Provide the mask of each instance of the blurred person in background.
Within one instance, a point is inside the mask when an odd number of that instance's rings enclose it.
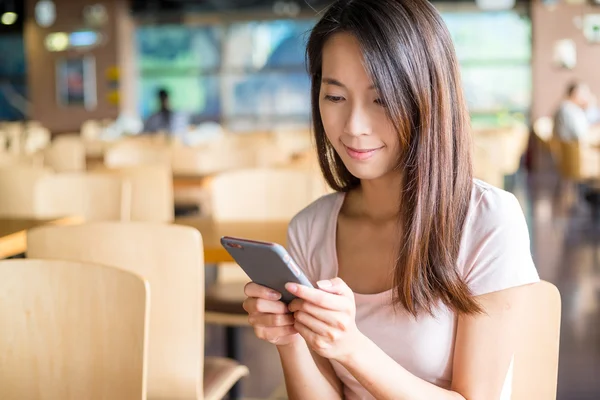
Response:
[[[600,128],[600,112],[596,103],[596,97],[592,94],[588,85],[582,82],[574,82],[568,86],[565,98],[560,105],[554,116],[554,135],[562,141],[577,141],[589,139],[590,129],[595,128]]]
[[[148,118],[145,122],[143,132],[146,133],[155,133],[164,132],[173,135],[180,135],[187,132],[189,123],[189,118],[185,113],[173,111],[170,105],[169,98],[169,93],[165,88],[158,90],[157,95],[159,103],[159,110]]]

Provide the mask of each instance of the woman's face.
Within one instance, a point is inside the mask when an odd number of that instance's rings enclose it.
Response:
[[[399,137],[387,115],[385,107],[363,65],[363,59],[359,43],[354,36],[344,33],[338,33],[329,38],[323,47],[322,76],[319,99],[320,114],[327,137],[347,168],[353,175],[362,180],[377,179],[387,174],[397,166],[400,149]]]

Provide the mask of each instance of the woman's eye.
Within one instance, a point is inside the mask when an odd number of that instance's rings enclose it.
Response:
[[[325,99],[334,103],[336,103],[340,102],[344,100],[344,98],[340,96],[335,96],[327,95],[326,94]]]
[[[374,101],[377,105],[381,105],[379,106],[385,107],[386,105],[383,100],[379,99],[377,99]]]

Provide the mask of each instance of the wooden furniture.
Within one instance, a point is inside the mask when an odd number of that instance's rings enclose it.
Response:
[[[210,190],[212,217],[218,221],[266,221],[289,220],[298,212],[315,200],[326,193],[325,183],[320,176],[300,169],[270,168],[256,168],[239,170],[223,173],[213,177]]]
[[[158,223],[124,222],[98,222],[68,227],[42,227],[29,231],[27,255],[31,257],[37,257],[82,260],[120,267],[147,277],[151,287],[152,306],[149,338],[148,377],[148,397],[158,399],[221,399],[233,384],[248,373],[248,369],[232,360],[208,358],[204,359],[204,267],[202,251],[202,238],[197,230],[187,227]],[[203,369],[208,378],[203,380]]]
[[[130,220],[131,211],[131,183],[117,176],[95,173],[62,173],[45,176],[37,181],[34,190],[34,208],[35,216],[48,218],[67,215],[75,215],[80,216],[86,221]]]
[[[141,138],[127,139],[114,145],[107,149],[104,155],[104,162],[107,167],[114,168],[129,167],[133,166],[161,164],[169,165],[170,161],[170,153],[168,147],[149,143]]]
[[[35,166],[13,165],[0,167],[0,216],[5,217],[30,217],[35,215],[34,208],[34,189],[38,180],[52,172],[46,168]]]
[[[172,222],[174,218],[174,205],[173,180],[171,171],[169,165],[154,164],[156,165],[143,165],[110,169],[99,169],[98,171],[109,173],[117,174],[122,178],[130,182],[131,186],[131,208],[130,219],[134,221],[157,222]]]
[[[66,225],[80,223],[82,218],[76,217],[64,217],[66,218],[44,219],[18,218],[0,218],[0,259],[16,256],[25,253],[26,249],[26,232],[30,229],[41,226],[48,225]]]
[[[86,170],[86,151],[84,143],[80,135],[76,134],[70,134],[66,135],[61,135],[55,138],[50,145],[44,152],[44,159],[45,165],[57,172],[82,172]]]
[[[149,286],[143,278],[121,269],[88,263],[57,260],[0,260],[0,355],[0,398],[4,400],[45,399],[113,399],[117,400],[146,399],[146,362],[149,309]]]
[[[519,329],[520,335],[518,339],[514,362],[514,371],[512,385],[512,400],[551,399],[556,399],[557,385],[561,307],[560,295],[556,287],[548,282],[543,281],[526,287],[527,293],[526,299]]]
[[[174,224],[192,227],[198,230],[202,235],[204,258],[205,264],[215,264],[233,262],[233,260],[229,254],[220,244],[220,238],[223,236],[234,236],[266,241],[275,242],[285,246],[287,239],[287,229],[289,220],[257,222],[222,222],[216,221],[210,218],[184,217],[175,219]]]

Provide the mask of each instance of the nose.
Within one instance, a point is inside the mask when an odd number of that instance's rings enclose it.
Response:
[[[356,136],[367,135],[371,134],[371,119],[366,109],[359,104],[357,104],[351,108],[349,113],[347,117],[346,123],[344,129],[344,133],[352,136]]]

